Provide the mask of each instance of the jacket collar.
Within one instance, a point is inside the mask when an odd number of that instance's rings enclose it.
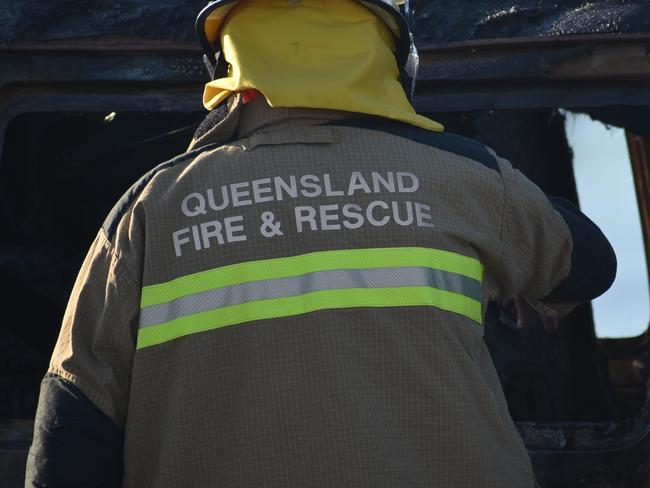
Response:
[[[241,94],[237,93],[228,101],[228,113],[226,117],[207,130],[202,136],[192,140],[188,150],[194,150],[213,143],[226,144],[235,140],[246,138],[253,134],[308,125],[320,125],[335,120],[339,120],[357,115],[349,112],[325,109],[270,107],[264,97],[259,97],[244,105]]]

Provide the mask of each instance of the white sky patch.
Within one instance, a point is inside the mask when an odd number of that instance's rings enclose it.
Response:
[[[602,296],[592,302],[597,337],[630,337],[640,335],[646,330],[650,316],[650,296],[648,286],[648,275],[638,208],[633,178],[624,130],[617,128],[609,128],[586,115],[567,112],[567,135],[574,154],[574,170],[581,209],[601,228],[612,244],[618,258],[618,274],[612,288]]]

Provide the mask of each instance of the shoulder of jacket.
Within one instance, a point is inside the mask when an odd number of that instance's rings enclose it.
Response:
[[[379,117],[365,116],[333,121],[325,125],[359,128],[383,132],[458,155],[475,161],[495,171],[501,172],[495,153],[478,141],[457,134],[446,132],[435,132],[420,128],[406,123]]]
[[[169,160],[158,165],[146,173],[135,182],[122,196],[114,206],[104,221],[102,228],[109,242],[113,239],[115,233],[120,222],[132,204],[157,174],[165,170],[191,160],[202,152],[220,147],[224,143],[213,143],[179,155]]]

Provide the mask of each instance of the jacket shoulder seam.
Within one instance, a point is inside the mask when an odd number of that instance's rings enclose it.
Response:
[[[372,130],[386,133],[455,154],[469,159],[499,173],[500,169],[496,157],[479,141],[456,134],[445,132],[433,132],[401,122],[377,117],[360,117],[333,121],[326,124],[332,126],[339,126]]]
[[[225,144],[223,143],[216,143],[207,145],[177,156],[167,161],[160,164],[149,171],[139,178],[122,196],[114,206],[104,221],[102,228],[108,242],[111,243],[119,224],[131,205],[138,197],[156,175],[162,171],[178,165],[192,158],[205,151],[214,149]]]

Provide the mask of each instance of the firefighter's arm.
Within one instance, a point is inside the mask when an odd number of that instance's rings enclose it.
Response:
[[[97,486],[106,487],[122,487],[122,456],[123,432],[109,417],[96,407],[78,387],[54,374],[49,374],[42,380],[38,410],[36,414],[34,436],[28,459],[25,486],[30,488],[45,487]]]
[[[613,250],[607,239],[597,226],[574,206],[567,201],[559,198],[549,198],[533,183],[517,170],[513,169],[507,161],[500,159],[499,163],[505,192],[502,228],[500,238],[502,249],[497,274],[500,299],[523,298],[543,315],[563,315],[581,302],[593,299],[605,292],[612,284],[616,274],[616,258]]]
[[[581,302],[591,300],[603,294],[612,284],[616,276],[617,264],[616,256],[612,247],[602,231],[585,215],[576,207],[567,200],[557,197],[548,198],[557,212],[561,215],[570,231],[573,245],[571,255],[571,267],[568,275],[550,294],[540,300],[544,302],[555,303],[568,302]]]
[[[72,292],[47,374],[43,380],[35,422],[33,443],[28,457],[25,487],[53,487],[86,486],[117,487],[122,485],[122,444],[139,312],[140,286],[128,258],[129,249],[116,251],[116,246],[102,229],[98,235],[83,264]]]

